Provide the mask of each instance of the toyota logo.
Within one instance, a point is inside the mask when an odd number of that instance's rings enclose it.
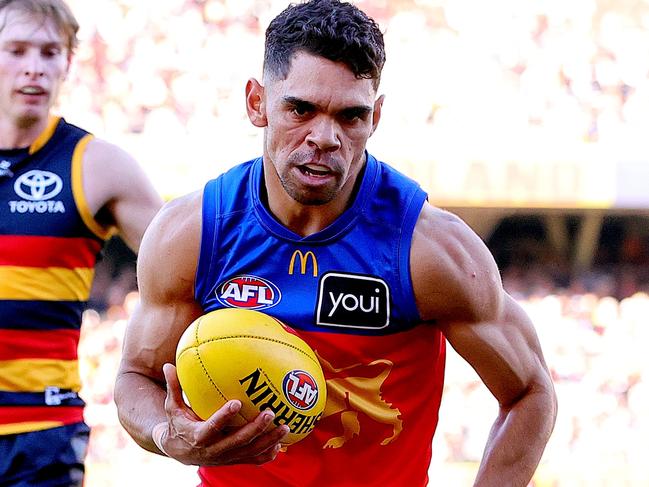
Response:
[[[63,184],[61,179],[58,175],[51,172],[38,170],[32,170],[20,176],[15,182],[14,189],[17,195],[29,201],[39,201],[48,200],[59,194],[62,188]]]

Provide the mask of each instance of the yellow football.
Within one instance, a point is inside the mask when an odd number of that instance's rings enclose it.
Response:
[[[178,376],[187,403],[200,418],[206,419],[231,399],[241,400],[242,407],[233,425],[240,426],[252,421],[262,410],[270,409],[275,412],[275,425],[287,424],[290,430],[282,443],[287,445],[297,442],[309,434],[321,418],[326,402],[326,383],[320,364],[313,350],[291,329],[275,318],[262,312],[236,308],[226,308],[207,313],[194,321],[183,334],[178,344],[176,354],[176,364]]]

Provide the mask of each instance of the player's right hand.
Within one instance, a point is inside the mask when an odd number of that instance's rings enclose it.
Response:
[[[241,427],[233,428],[229,425],[241,408],[241,403],[237,400],[229,401],[205,421],[201,420],[184,402],[175,366],[169,363],[164,365],[163,370],[167,386],[167,395],[165,401],[166,422],[160,423],[154,427],[152,435],[157,447],[166,455],[186,465],[210,466],[240,464],[263,464],[275,459],[281,448],[281,441],[289,431],[286,425],[276,427],[273,423],[274,415],[272,411],[263,411],[251,422]]]

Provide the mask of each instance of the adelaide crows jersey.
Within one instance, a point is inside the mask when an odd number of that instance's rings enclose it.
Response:
[[[239,485],[243,478],[247,485],[292,486],[412,486],[425,485],[443,384],[445,340],[434,326],[420,323],[410,277],[410,248],[414,227],[426,196],[417,184],[368,154],[361,182],[352,205],[334,222],[320,232],[303,238],[284,227],[270,213],[259,197],[263,176],[262,158],[243,163],[207,184],[204,190],[202,242],[196,280],[196,299],[206,312],[227,307],[249,308],[268,313],[294,328],[318,355],[326,376],[328,401],[322,418],[312,433],[264,466],[202,467],[199,472],[205,485]]]
[[[77,395],[80,388],[77,354],[82,312],[89,297],[96,259],[108,234],[94,220],[88,209],[82,188],[82,160],[85,148],[93,136],[59,118],[50,119],[47,128],[27,150],[0,151],[0,435],[40,430],[81,421],[84,402]]]

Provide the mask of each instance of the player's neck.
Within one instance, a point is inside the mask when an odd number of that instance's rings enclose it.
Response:
[[[265,166],[264,171],[264,184],[260,196],[265,205],[279,222],[293,232],[303,237],[310,236],[323,230],[330,225],[347,210],[356,196],[362,177],[365,165],[364,164],[360,171],[350,176],[334,199],[323,205],[303,205],[294,199],[284,190],[278,177],[268,176],[274,173]]]
[[[265,175],[261,198],[268,209],[281,224],[293,232],[304,237],[320,232],[333,223],[347,208],[353,196],[353,181],[346,185],[338,195],[328,203],[320,205],[307,205],[299,203],[288,194],[282,187],[278,178],[270,178]]]
[[[317,233],[321,231],[332,223],[339,216],[340,212],[331,212],[321,206],[315,207],[311,207],[298,204],[298,207],[291,209],[294,211],[284,212],[280,220],[285,226],[295,233],[304,237]]]
[[[284,226],[293,232],[303,237],[318,233],[335,221],[338,216],[345,210],[345,205],[341,203],[339,199],[334,199],[333,201],[323,205],[307,205],[301,204],[294,200],[284,191],[277,188],[270,188],[266,185],[263,189],[264,192],[270,191],[272,195],[269,199],[267,195],[262,196],[265,200],[265,204],[276,219]]]
[[[0,149],[13,149],[29,147],[47,127],[48,121],[47,117],[41,118],[29,124],[21,124],[14,120],[0,117]]]

